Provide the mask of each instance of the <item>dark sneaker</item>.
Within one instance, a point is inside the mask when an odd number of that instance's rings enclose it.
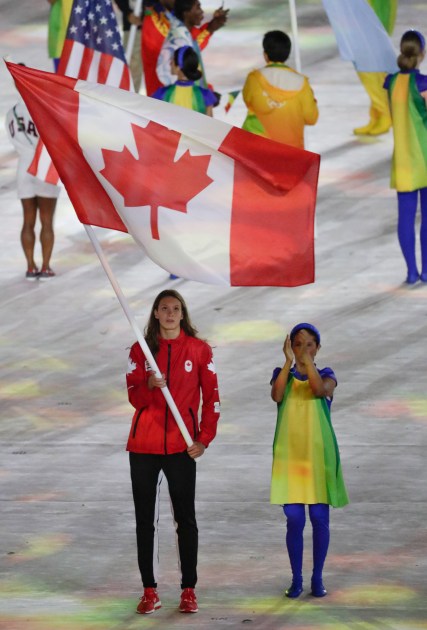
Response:
[[[182,592],[181,597],[180,604],[179,608],[180,612],[187,613],[198,613],[198,606],[195,591],[193,588],[185,588]]]
[[[54,271],[50,268],[45,268],[47,269],[42,269],[39,274],[39,280],[46,281],[44,280],[48,280],[52,278],[56,275]]]
[[[34,281],[38,279],[40,275],[40,273],[38,269],[36,268],[32,269],[28,269],[25,275],[25,278],[29,281]]]
[[[136,612],[140,614],[150,614],[161,607],[161,602],[158,595],[157,589],[148,587],[149,588],[144,588],[144,592],[137,607]]]

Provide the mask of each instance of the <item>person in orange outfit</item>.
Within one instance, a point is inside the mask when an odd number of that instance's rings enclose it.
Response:
[[[297,72],[285,64],[291,50],[291,41],[288,35],[281,31],[270,31],[265,34],[263,40],[264,58],[267,64],[264,68],[250,72],[243,87],[243,98],[248,109],[248,113],[243,125],[244,129],[282,143],[304,149],[304,125],[314,125],[318,118],[318,110],[317,103],[307,77]]]

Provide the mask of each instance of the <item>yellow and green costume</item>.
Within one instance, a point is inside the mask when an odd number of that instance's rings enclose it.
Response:
[[[392,34],[394,27],[396,19],[397,9],[397,0],[367,0],[369,4],[372,8],[383,25],[388,34]]]
[[[48,28],[48,53],[50,58],[55,59],[59,59],[61,56],[73,3],[73,0],[57,0],[51,7],[49,15]]]
[[[359,78],[370,98],[370,119],[368,125],[354,129],[355,135],[379,135],[388,131],[391,126],[391,119],[388,101],[383,89],[384,80],[386,76],[386,72],[359,72],[358,73]],[[393,33],[396,18],[397,6],[397,0],[367,0],[389,35]]]
[[[314,125],[317,121],[319,114],[316,101],[308,79],[283,63],[269,63],[265,68],[250,72],[244,85],[242,95],[248,109],[248,113],[242,127],[244,129],[278,142],[302,149],[304,148],[304,125]],[[265,73],[274,68],[278,70],[277,76],[281,76],[280,86],[270,83]],[[282,88],[288,83],[289,89]]]
[[[317,103],[307,77],[298,73],[283,63],[269,63],[264,69],[252,71],[247,78],[242,93],[248,112],[242,128],[248,131],[297,148],[304,148],[304,125],[314,125],[318,118],[318,110]],[[276,70],[275,76],[278,80],[278,85],[268,81],[272,69]]]
[[[408,72],[400,72],[387,77],[384,86],[388,91],[393,121],[394,147],[391,176],[391,187],[400,192],[409,192],[427,187],[427,110],[426,103],[421,93],[427,93],[427,77],[416,70]]]
[[[193,81],[187,81],[179,80],[170,86],[162,87],[155,91],[152,97],[161,100],[196,111],[200,113],[206,113],[208,107],[212,107],[216,102],[216,98],[214,94],[211,90],[200,87]]]
[[[283,399],[278,408],[277,423],[273,446],[273,460],[270,503],[279,505],[300,503],[305,504],[325,503],[335,507],[343,507],[349,502],[342,474],[338,445],[332,425],[327,399],[314,396],[308,380],[303,380],[294,369],[290,375]]]

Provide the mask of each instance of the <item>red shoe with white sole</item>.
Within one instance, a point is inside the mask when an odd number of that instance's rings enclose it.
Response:
[[[180,604],[179,608],[180,612],[187,613],[198,613],[198,606],[195,591],[193,588],[186,588],[182,591]]]
[[[142,614],[150,614],[161,607],[161,602],[156,588],[147,587],[149,588],[144,588],[144,592],[141,598],[137,608],[137,613]]]

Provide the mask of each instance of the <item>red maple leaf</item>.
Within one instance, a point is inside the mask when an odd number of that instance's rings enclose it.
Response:
[[[188,150],[175,162],[175,157],[181,134],[151,121],[145,128],[131,124],[138,152],[138,159],[135,159],[126,146],[121,152],[102,148],[105,166],[101,173],[123,197],[125,207],[151,206],[150,220],[153,239],[159,239],[158,220],[158,210],[159,206],[186,213],[187,203],[213,181],[207,174],[207,169],[212,156],[191,156]]]

